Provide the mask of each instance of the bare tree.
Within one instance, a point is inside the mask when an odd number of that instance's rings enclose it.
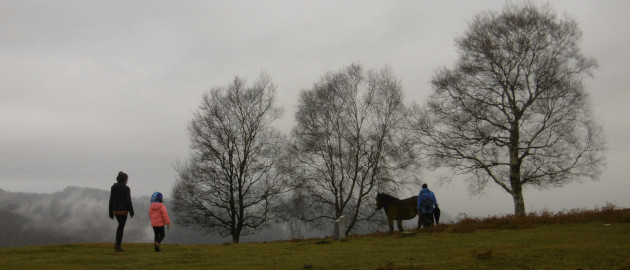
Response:
[[[401,100],[402,92],[400,84],[387,67],[379,71],[365,71],[359,64],[353,64],[337,72],[329,72],[310,88],[301,92],[296,117],[297,124],[292,133],[293,180],[294,194],[292,209],[301,220],[317,224],[330,223],[345,214],[348,218],[347,234],[359,222],[370,219],[374,214],[374,201],[367,198],[373,198],[378,188],[385,188],[394,181],[392,175],[396,169],[409,164],[401,162],[401,150],[395,145],[396,139],[394,132],[401,118],[403,107]]]
[[[455,173],[470,175],[472,193],[481,191],[489,183],[495,183],[513,197],[516,216],[526,215],[523,192],[525,185],[540,188],[558,187],[583,178],[598,179],[604,162],[604,142],[601,128],[593,119],[587,94],[581,81],[597,67],[596,60],[583,56],[578,45],[581,35],[577,22],[570,18],[559,18],[548,4],[539,8],[530,2],[519,5],[507,4],[502,13],[490,12],[479,14],[470,24],[467,32],[455,41],[461,57],[454,68],[438,70],[432,81],[434,92],[425,108],[415,107],[411,126],[418,136],[417,140],[440,165],[456,168]]]
[[[236,77],[231,84],[225,87],[216,87],[203,96],[203,101],[189,126],[191,154],[189,161],[182,165],[177,165],[178,178],[173,188],[174,208],[180,216],[179,223],[209,232],[217,232],[223,237],[231,235],[233,243],[238,243],[240,235],[247,235],[259,232],[274,215],[272,210],[279,195],[285,190],[284,179],[278,168],[285,144],[285,138],[271,126],[272,122],[281,116],[281,109],[274,106],[275,86],[267,75],[261,74],[260,78],[249,87],[243,79]]]

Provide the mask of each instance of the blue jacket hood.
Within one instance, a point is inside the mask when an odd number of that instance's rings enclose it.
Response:
[[[156,202],[162,202],[163,195],[159,192],[154,192],[151,197],[150,201],[151,203]]]

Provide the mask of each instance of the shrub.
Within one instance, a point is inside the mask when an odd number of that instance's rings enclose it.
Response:
[[[613,204],[608,202],[604,207],[598,208],[597,207],[592,210],[580,209],[562,210],[557,213],[553,213],[547,210],[536,212],[532,212],[524,217],[518,217],[510,214],[501,216],[489,216],[484,218],[472,217],[462,214],[458,215],[457,222],[449,225],[449,231],[456,233],[470,233],[479,230],[517,229],[534,227],[535,225],[548,224],[582,223],[597,222],[620,223],[630,222],[630,209],[619,209]]]

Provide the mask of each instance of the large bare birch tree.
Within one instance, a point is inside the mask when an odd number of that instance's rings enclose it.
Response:
[[[400,149],[396,144],[395,131],[398,127],[403,110],[401,85],[388,68],[377,71],[365,71],[361,65],[353,64],[335,72],[328,72],[309,89],[303,90],[300,96],[296,116],[296,126],[292,132],[293,181],[294,193],[293,208],[295,216],[304,221],[320,224],[332,222],[344,214],[348,220],[347,233],[358,223],[370,219],[374,214],[374,196],[378,189],[387,187],[396,178],[392,176],[395,170],[405,166]]]
[[[586,178],[598,179],[604,162],[604,142],[601,128],[593,118],[589,98],[584,88],[583,79],[591,75],[597,65],[595,60],[582,54],[579,45],[582,34],[575,20],[567,17],[559,18],[549,5],[539,7],[530,2],[520,4],[508,4],[502,12],[483,12],[473,19],[464,35],[455,40],[460,59],[452,69],[445,68],[437,71],[432,81],[434,92],[424,109],[416,106],[411,127],[415,130],[422,147],[441,165],[456,168],[455,173],[468,175],[473,192],[480,191],[489,183],[495,183],[513,197],[515,215],[522,216],[526,214],[522,188],[529,186],[540,188],[560,187],[567,183]]]
[[[285,144],[285,138],[270,125],[281,116],[281,110],[274,105],[276,87],[269,76],[262,74],[250,87],[244,79],[237,77],[227,86],[214,88],[203,96],[203,100],[189,127],[191,153],[188,162],[177,166],[178,177],[173,188],[174,209],[179,215],[178,222],[210,233],[215,232],[225,237],[231,235],[233,243],[238,243],[241,235],[247,235],[259,232],[268,221],[274,217],[273,207],[279,196],[286,188],[283,177],[278,168]]]

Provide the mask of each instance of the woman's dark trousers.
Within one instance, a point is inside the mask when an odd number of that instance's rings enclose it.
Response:
[[[116,218],[118,222],[118,225],[116,233],[116,247],[120,247],[122,241],[124,228],[127,220],[127,215],[116,215]]]

